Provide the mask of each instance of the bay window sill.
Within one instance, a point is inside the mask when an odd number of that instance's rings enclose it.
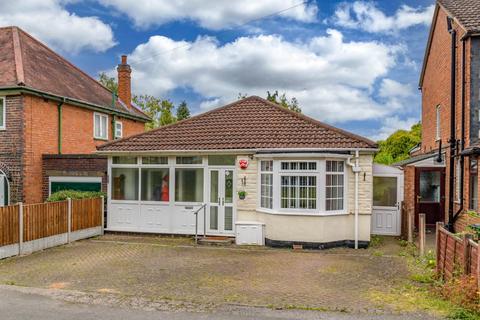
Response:
[[[256,212],[264,213],[273,215],[277,215],[298,216],[316,216],[320,217],[325,216],[338,216],[349,215],[349,211],[343,211],[325,212],[327,211],[319,212],[321,211],[316,212],[286,211],[271,210],[262,208],[258,208],[257,207]]]

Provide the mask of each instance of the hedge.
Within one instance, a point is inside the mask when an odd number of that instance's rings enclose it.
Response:
[[[53,193],[49,196],[46,201],[49,202],[54,202],[67,200],[67,198],[74,199],[80,199],[97,198],[103,196],[105,197],[107,195],[103,192],[87,191],[65,190],[64,190]]]

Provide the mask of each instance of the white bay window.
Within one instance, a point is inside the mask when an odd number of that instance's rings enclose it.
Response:
[[[259,210],[265,209],[270,212],[276,213],[309,214],[342,214],[346,213],[346,204],[345,200],[346,184],[346,166],[344,159],[321,159],[319,160],[260,160],[259,171]]]

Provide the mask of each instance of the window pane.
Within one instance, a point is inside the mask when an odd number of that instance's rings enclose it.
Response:
[[[325,200],[326,211],[344,210],[344,161],[336,161],[326,160],[326,171]]]
[[[122,157],[118,156],[114,156],[112,159],[113,164],[137,164],[137,158],[132,156],[128,156]]]
[[[202,164],[202,157],[198,156],[190,156],[188,157],[176,157],[176,163],[179,164]]]
[[[291,208],[312,209],[316,209],[316,176],[281,176],[281,208]]]
[[[157,157],[154,156],[150,157],[142,157],[142,164],[168,164],[168,157]]]
[[[225,214],[224,221],[224,230],[233,230],[233,208],[231,207],[225,207],[224,209],[225,211],[224,216]]]
[[[95,137],[100,137],[101,133],[100,128],[100,117],[99,115],[95,115],[94,118],[94,127]]]
[[[261,201],[260,205],[262,208],[266,208],[271,209],[273,206],[273,174],[268,174],[262,173],[261,176]]]
[[[478,207],[478,177],[477,160],[475,159],[471,159],[470,161],[469,176],[469,197],[470,201],[469,205],[469,209],[477,211]]]
[[[218,207],[216,206],[211,206],[210,209],[210,229],[213,230],[218,230]]]
[[[373,177],[373,205],[378,206],[395,207],[397,204],[397,178],[393,177]]]
[[[5,125],[4,112],[5,114],[5,102],[4,98],[0,98],[0,127],[4,127]]]
[[[210,173],[210,202],[213,203],[218,203],[220,202],[219,197],[219,183],[218,185],[219,179],[218,181],[219,171],[217,170],[212,170]]]
[[[107,117],[105,116],[101,116],[101,137],[103,138],[107,138]]]
[[[225,196],[225,203],[232,203],[233,201],[233,171],[231,170],[226,170],[225,173],[225,178],[224,182],[225,184],[224,188],[225,188],[224,192]]]
[[[438,171],[421,171],[420,174],[420,202],[440,202],[440,183],[441,173]]]
[[[112,195],[112,199],[117,200],[138,200],[138,183],[139,185],[138,176],[138,169],[134,168],[112,168],[112,189],[111,191]]]
[[[203,202],[203,168],[175,168],[175,201],[180,202]]]
[[[169,201],[169,168],[141,168],[141,200],[146,201]]]
[[[261,171],[266,172],[272,172],[273,170],[273,162],[272,160],[269,160],[265,161],[261,161]]]
[[[209,155],[208,158],[208,164],[211,165],[235,165],[235,156],[233,155]]]
[[[123,128],[122,123],[118,122],[116,122],[115,125],[115,135],[117,138],[121,138],[123,134]]]
[[[316,162],[298,161],[282,161],[281,164],[281,170],[288,171],[288,170],[295,171],[312,171],[316,170]]]

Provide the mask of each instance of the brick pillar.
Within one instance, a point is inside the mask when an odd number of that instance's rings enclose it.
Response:
[[[131,68],[129,64],[127,64],[127,56],[122,54],[121,60],[121,64],[117,65],[118,81],[118,95],[121,100],[129,107],[131,106]]]

